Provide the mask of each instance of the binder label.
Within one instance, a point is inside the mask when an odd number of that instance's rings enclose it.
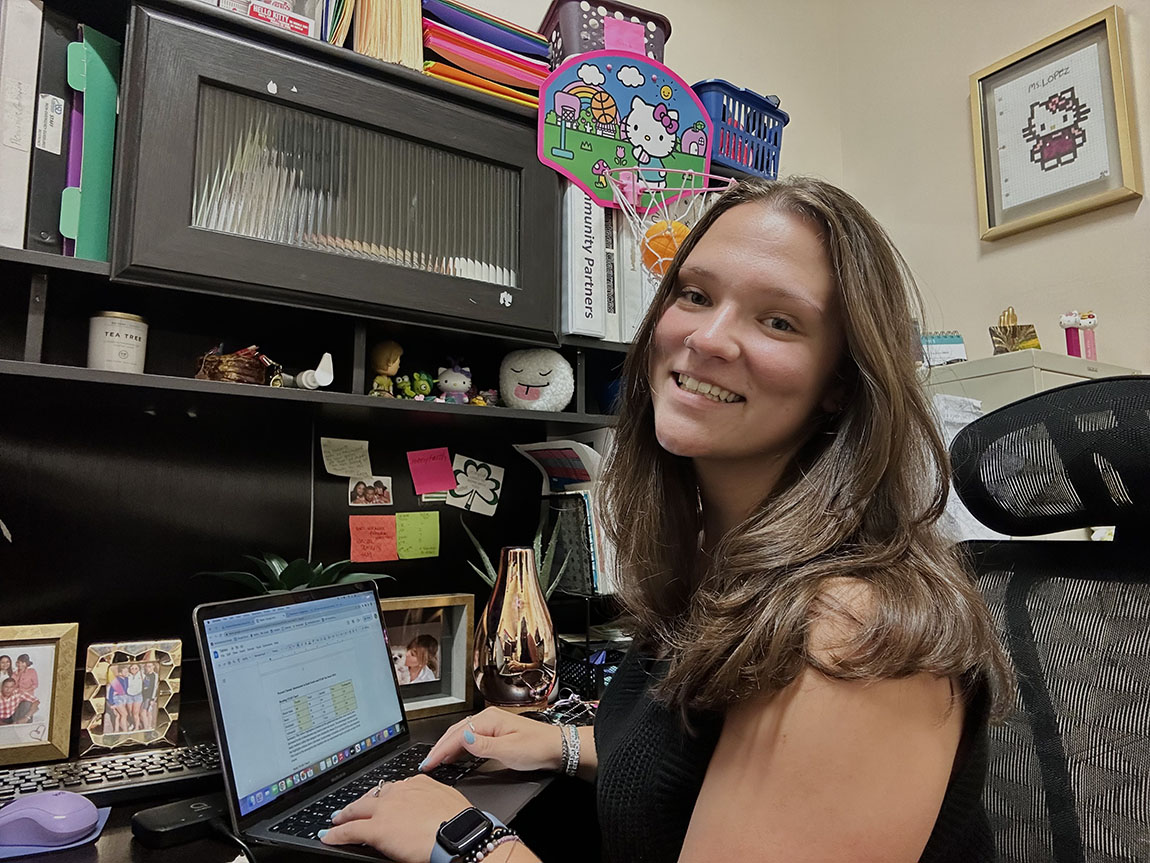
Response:
[[[62,152],[62,139],[65,102],[61,97],[42,92],[39,96],[34,143],[36,148],[60,156]]]
[[[31,88],[22,81],[10,78],[5,81],[4,90],[2,94],[2,116],[0,122],[5,131],[2,141],[3,144],[14,149],[30,152],[34,119],[31,115],[31,98],[25,99],[26,87]]]

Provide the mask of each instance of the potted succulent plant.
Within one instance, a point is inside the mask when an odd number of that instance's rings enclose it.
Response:
[[[336,584],[344,584],[368,580],[393,579],[390,575],[348,571],[352,564],[350,560],[344,560],[328,565],[310,562],[301,558],[289,562],[279,555],[265,552],[262,556],[243,555],[254,564],[254,571],[231,570],[227,571],[199,572],[197,576],[211,576],[240,583],[256,594],[272,594]]]

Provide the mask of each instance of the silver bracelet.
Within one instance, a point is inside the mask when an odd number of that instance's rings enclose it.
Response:
[[[566,754],[564,761],[564,771],[567,776],[572,777],[576,775],[580,760],[580,740],[577,727],[570,724],[564,724],[560,726],[564,739]]]

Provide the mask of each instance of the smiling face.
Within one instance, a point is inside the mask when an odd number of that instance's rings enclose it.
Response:
[[[527,349],[510,352],[502,361],[500,369],[500,396],[509,406],[536,410],[562,410],[571,399],[574,387],[573,373],[570,364],[557,352],[547,349]]]
[[[656,439],[669,453],[694,459],[697,471],[712,462],[745,468],[747,476],[777,477],[811,433],[813,417],[839,408],[834,385],[845,342],[838,292],[820,234],[803,219],[759,203],[739,204],[721,215],[684,260],[671,299],[654,330],[650,368]]]

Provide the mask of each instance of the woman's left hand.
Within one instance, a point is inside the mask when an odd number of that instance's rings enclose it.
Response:
[[[372,791],[338,811],[333,818],[333,826],[319,836],[327,845],[366,844],[399,863],[428,863],[440,825],[472,805],[460,792],[425,775],[418,775],[402,781],[384,785],[376,797]]]

